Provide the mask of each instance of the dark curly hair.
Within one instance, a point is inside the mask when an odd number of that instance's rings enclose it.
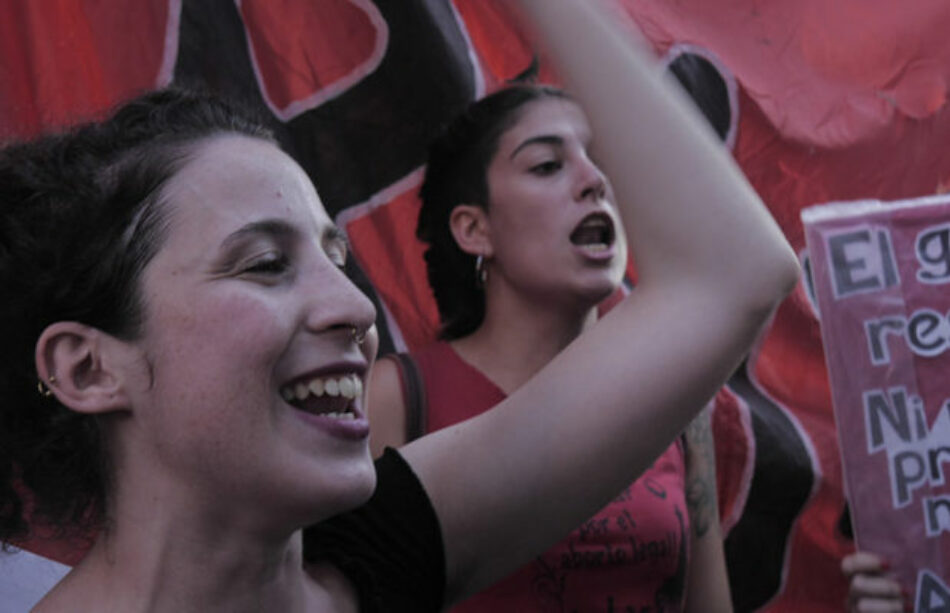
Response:
[[[34,348],[43,329],[57,321],[77,321],[126,340],[137,337],[144,317],[138,278],[161,245],[166,234],[167,214],[162,202],[163,185],[187,162],[198,141],[216,134],[233,133],[274,140],[257,115],[209,94],[170,89],[148,93],[120,107],[109,119],[0,149],[0,283],[4,297],[0,304],[0,346],[5,354],[0,371],[0,541],[7,542],[30,534],[26,514],[61,531],[83,533],[102,525],[110,488],[109,454],[99,418],[74,412],[38,392]]]
[[[487,169],[495,154],[501,135],[516,123],[524,106],[533,101],[548,98],[570,99],[564,91],[550,86],[521,84],[504,88],[473,103],[452,121],[430,145],[424,181],[420,189],[421,206],[416,231],[417,237],[429,246],[424,255],[427,268],[428,281],[437,304],[441,322],[440,338],[449,340],[462,337],[476,330],[484,319],[485,299],[483,290],[476,281],[475,256],[461,251],[449,228],[450,213],[460,204],[473,204],[488,209]]]

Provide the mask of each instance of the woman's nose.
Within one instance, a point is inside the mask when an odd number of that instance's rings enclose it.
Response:
[[[590,160],[585,158],[580,164],[577,190],[575,196],[578,201],[591,200],[600,200],[606,197],[607,189],[607,181],[605,176],[598,166]]]
[[[312,291],[315,299],[311,301],[307,319],[307,327],[315,332],[336,328],[354,328],[362,335],[374,324],[376,317],[376,309],[370,300],[342,270],[332,267],[322,282],[314,281]]]

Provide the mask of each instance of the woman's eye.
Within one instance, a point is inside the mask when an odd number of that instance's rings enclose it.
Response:
[[[555,160],[551,160],[532,166],[530,170],[533,174],[542,175],[549,175],[557,172],[562,166],[562,162]]]
[[[325,252],[329,260],[338,268],[343,269],[345,266],[347,258],[348,250],[346,243],[341,240],[334,240],[325,245]]]
[[[329,258],[333,263],[334,265],[341,269],[344,269],[346,264],[346,252],[342,250],[331,250],[327,253]]]
[[[252,261],[244,268],[242,272],[252,274],[279,274],[285,272],[289,266],[289,260],[285,254],[274,254],[267,255]]]

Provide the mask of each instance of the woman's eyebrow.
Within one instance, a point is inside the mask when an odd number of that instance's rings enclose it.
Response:
[[[509,157],[509,159],[513,159],[520,151],[529,146],[538,144],[554,146],[563,146],[564,142],[564,138],[557,135],[540,135],[538,136],[531,137],[520,143],[512,152]]]
[[[265,219],[246,224],[234,232],[229,235],[222,241],[221,248],[226,249],[235,243],[245,239],[250,235],[261,234],[270,236],[276,239],[284,239],[291,238],[299,234],[298,230],[283,220],[277,219]]]

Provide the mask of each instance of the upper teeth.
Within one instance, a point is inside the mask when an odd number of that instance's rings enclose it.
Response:
[[[611,227],[606,218],[599,216],[594,216],[586,219],[575,229],[570,238],[571,242],[580,246],[603,244],[609,246],[613,239]]]
[[[305,399],[309,396],[320,397],[325,395],[332,396],[341,396],[348,399],[353,399],[362,396],[363,390],[362,380],[356,374],[351,374],[333,377],[316,377],[307,381],[302,381],[290,386],[286,386],[281,389],[281,394],[286,401],[290,402],[296,400],[300,401]]]

